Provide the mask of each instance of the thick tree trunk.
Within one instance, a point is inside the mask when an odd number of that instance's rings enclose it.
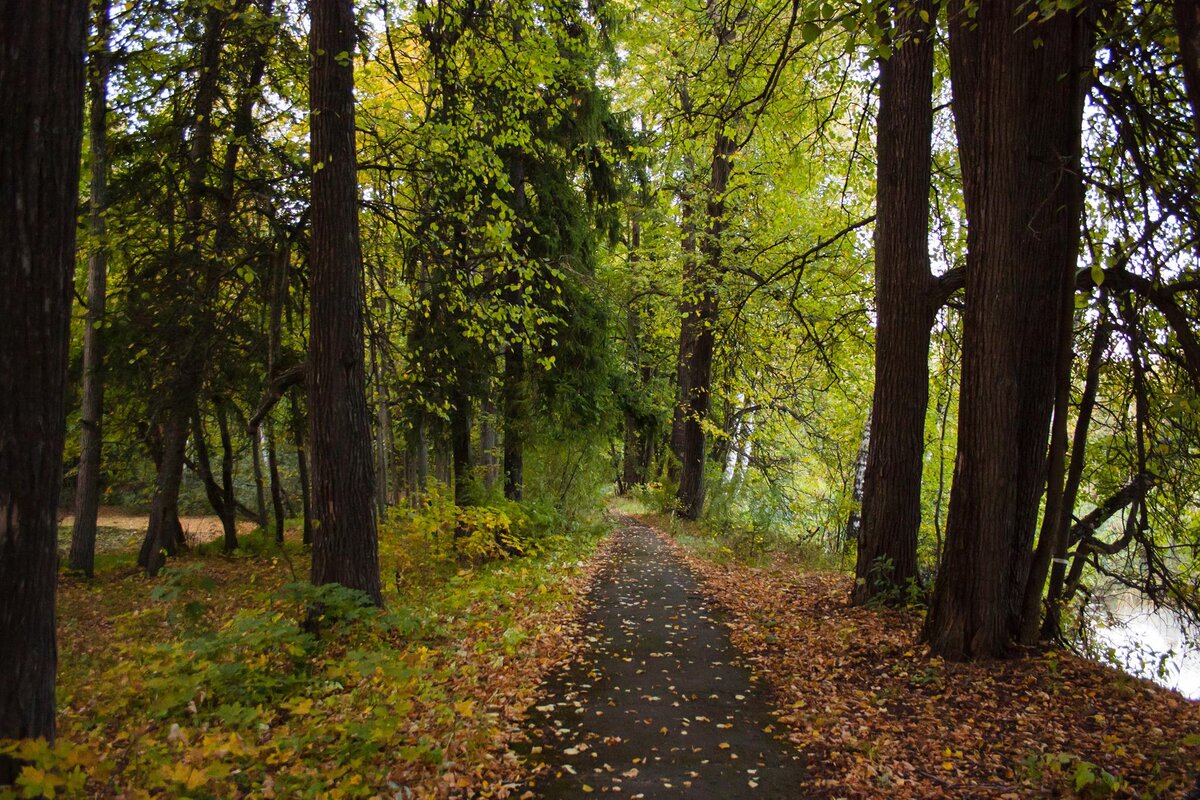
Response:
[[[722,129],[718,129],[714,140],[706,203],[707,225],[700,249],[699,269],[691,282],[685,278],[681,318],[681,330],[678,368],[680,375],[680,402],[677,442],[680,470],[677,498],[679,515],[687,519],[697,519],[703,508],[705,494],[704,475],[707,450],[705,427],[709,415],[713,359],[718,310],[717,291],[723,261],[722,238],[727,224],[725,195],[728,190],[736,144]]]
[[[0,316],[5,329],[0,344],[0,466],[0,654],[0,738],[26,739],[55,737],[55,599],[57,560],[57,520],[65,426],[65,389],[74,260],[82,117],[87,3],[80,0],[10,0],[0,14],[0,162],[0,216],[6,233],[0,239]],[[19,763],[0,756],[0,785],[11,784],[19,770]]]
[[[691,390],[691,374],[690,361],[684,358],[683,353],[693,350],[696,331],[694,321],[690,321],[689,295],[700,274],[694,207],[695,197],[690,188],[679,192],[681,241],[683,264],[683,273],[681,303],[681,321],[678,354],[676,361],[676,401],[673,411],[671,433],[669,445],[672,458],[668,465],[668,473],[673,479],[678,479],[683,456],[685,424]]]
[[[928,401],[930,332],[936,310],[928,249],[932,121],[933,23],[938,9],[932,0],[895,4],[891,10],[893,52],[880,62],[880,95],[875,242],[876,329],[875,377],[853,601],[860,604],[882,595],[903,602],[902,588],[917,577],[917,542],[921,519],[921,485],[924,450],[924,427]]]
[[[355,20],[352,0],[311,0],[310,49],[311,152],[314,169],[312,190],[311,295],[311,329],[309,391],[310,440],[313,446],[313,490],[317,521],[313,542],[312,575],[313,584],[337,583],[364,591],[375,603],[382,605],[376,525],[371,503],[374,490],[369,415],[366,403],[363,336],[362,259],[359,245],[358,196],[355,142],[353,54],[355,50]]]
[[[1028,25],[1019,0],[989,3],[968,10],[957,0],[950,7],[951,72],[968,222],[968,256],[958,448],[943,560],[923,634],[935,654],[954,659],[1002,656],[1019,632],[1023,591],[1029,571],[1034,529],[1045,472],[1047,438],[1054,393],[1058,322],[1064,292],[1071,292],[1079,242],[1082,199],[1080,164],[1083,79],[1092,53],[1088,21],[1078,13],[1058,14],[1046,21]]]
[[[107,184],[109,168],[107,137],[110,11],[109,0],[98,0],[95,13],[96,41],[88,71],[89,105],[90,172],[89,233],[92,248],[88,262],[86,326],[84,330],[81,427],[81,453],[77,477],[75,500],[75,516],[68,564],[71,569],[82,571],[89,577],[93,576],[102,451],[103,377],[103,328],[105,320],[107,279],[107,249],[104,214],[107,208]]]

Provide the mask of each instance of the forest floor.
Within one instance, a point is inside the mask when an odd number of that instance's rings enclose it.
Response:
[[[379,797],[396,798],[637,796],[839,798],[1185,797],[1200,765],[1200,703],[1059,649],[1032,651],[1023,659],[974,664],[944,663],[916,644],[921,612],[848,607],[849,576],[815,569],[786,550],[740,561],[720,538],[662,517],[621,518],[611,537],[592,526],[553,536],[528,556],[474,564],[429,548],[431,510],[381,527],[380,550],[388,610],[361,609],[305,585],[309,555],[293,538],[281,550],[259,532],[246,535],[238,555],[221,554],[216,543],[194,548],[153,581],[135,567],[137,530],[99,559],[96,579],[62,575],[59,596],[59,746],[21,752],[35,764],[21,790],[61,797]],[[318,637],[300,625],[315,601],[329,609]]]
[[[640,522],[657,527],[665,551],[688,565],[709,597],[727,614],[731,639],[773,701],[775,720],[806,765],[807,779],[788,796],[812,798],[871,798],[1186,797],[1200,774],[1200,705],[1176,693],[1060,649],[1030,650],[1023,658],[964,664],[934,658],[916,641],[922,618],[920,612],[849,606],[850,575],[810,569],[784,553],[773,553],[754,566],[740,561],[715,538],[661,516],[645,516]]]

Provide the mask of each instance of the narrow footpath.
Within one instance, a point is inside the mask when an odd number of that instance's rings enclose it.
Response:
[[[580,653],[561,673],[549,677],[527,721],[529,741],[521,750],[538,772],[527,795],[542,798],[579,798],[595,793],[650,800],[683,796],[690,800],[752,798],[799,798],[804,769],[800,754],[778,738],[771,705],[758,689],[729,639],[725,615],[700,593],[695,578],[652,529],[626,517],[617,531],[610,562],[598,574],[585,615]]]

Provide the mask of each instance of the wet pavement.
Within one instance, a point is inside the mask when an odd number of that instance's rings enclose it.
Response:
[[[578,798],[598,793],[631,798],[674,798],[729,800],[736,798],[798,798],[805,773],[802,757],[788,742],[778,739],[771,706],[728,638],[727,617],[700,593],[695,577],[652,529],[626,518],[617,533],[609,562],[599,572],[584,615],[580,652],[563,671],[548,678],[526,720],[530,742],[518,750],[539,773],[527,788],[535,798]]]

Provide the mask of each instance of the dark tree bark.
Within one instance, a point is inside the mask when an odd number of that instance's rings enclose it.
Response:
[[[415,422],[410,446],[412,453],[414,480],[414,488],[418,494],[426,492],[430,472],[428,438],[428,423],[426,413],[419,411]]]
[[[65,388],[74,265],[82,119],[87,4],[81,0],[7,0],[0,11],[0,209],[5,234],[0,237],[0,315],[4,328],[0,343],[0,453],[0,661],[0,738],[26,739],[55,736],[55,612],[58,498],[61,486],[65,420]],[[0,786],[12,783],[20,766],[16,761],[0,756]]]
[[[1045,614],[1039,636],[1045,640],[1056,638],[1060,632],[1061,608],[1074,508],[1082,481],[1087,439],[1099,385],[1100,371],[1112,327],[1104,320],[1097,328],[1089,353],[1085,379],[1075,426],[1059,515],[1051,542],[1053,547],[1050,571],[1050,582],[1045,604]]]
[[[524,499],[524,465],[523,461],[524,441],[524,430],[528,417],[528,402],[524,368],[523,352],[519,345],[513,344],[506,351],[504,361],[505,366],[503,398],[504,409],[503,452],[504,491],[506,499],[520,501]]]
[[[1174,0],[1173,7],[1181,54],[1185,87],[1193,115],[1193,122],[1198,144],[1200,144],[1200,4],[1193,0]]]
[[[635,485],[644,484],[647,479],[643,455],[645,449],[644,442],[648,432],[644,419],[631,409],[627,409],[624,416],[624,443],[620,484],[620,493],[625,494]],[[630,302],[626,314],[626,354],[634,373],[639,380],[635,390],[640,394],[646,390],[645,374],[642,366],[641,337],[638,306]],[[630,225],[629,258],[630,275],[636,274],[641,255],[641,223],[635,216]]]
[[[204,484],[207,498],[221,521],[224,535],[223,544],[225,552],[230,552],[238,547],[236,527],[237,504],[234,498],[232,478],[232,445],[225,413],[219,400],[217,410],[222,450],[222,482],[218,484],[213,473],[201,415],[197,413],[193,418],[192,437],[196,454],[196,471]]]
[[[472,403],[469,395],[462,387],[455,387],[451,393],[450,435],[454,483],[454,502],[460,506],[470,505],[471,500],[470,495],[473,464],[471,442],[472,418]]]
[[[483,469],[484,487],[490,491],[495,485],[499,476],[500,468],[500,461],[497,457],[498,437],[495,423],[496,411],[490,392],[484,403],[479,423],[479,462]]]
[[[226,552],[231,552],[239,547],[237,535],[236,518],[238,506],[236,499],[233,473],[235,458],[231,433],[228,418],[228,407],[226,398],[217,398],[217,416],[222,452],[221,468],[222,472],[221,489],[223,504],[221,515],[224,536],[223,547]]]
[[[268,422],[266,437],[267,449],[267,459],[273,515],[274,529],[274,537],[277,544],[283,544],[284,540],[285,519],[283,486],[279,474],[277,454],[273,422]]]
[[[297,456],[298,478],[300,484],[302,503],[303,523],[302,544],[309,545],[312,541],[312,516],[310,483],[308,461],[305,444],[305,424],[299,403],[294,397],[291,402],[291,429],[293,441]]]
[[[362,261],[359,240],[354,108],[354,81],[355,21],[352,0],[311,0],[310,49],[311,154],[313,163],[311,269],[311,352],[308,384],[314,503],[317,522],[313,540],[312,575],[313,584],[337,583],[364,591],[375,603],[382,605],[376,525],[371,503],[374,491],[369,413],[366,402],[363,333]]]
[[[206,179],[212,156],[213,138],[212,113],[217,101],[222,50],[221,43],[226,21],[226,11],[215,6],[206,11],[203,37],[199,45],[199,69],[193,113],[194,121],[187,159],[187,182],[182,239],[181,267],[177,272],[179,283],[172,285],[163,305],[173,304],[181,318],[194,320],[183,323],[171,347],[163,396],[161,430],[162,452],[148,527],[139,555],[139,563],[152,577],[164,563],[163,554],[172,554],[182,542],[178,518],[178,498],[189,426],[203,379],[208,315],[186,306],[194,301],[193,281],[207,282],[202,253],[204,205],[208,190]]]
[[[1089,21],[1075,11],[1028,23],[1019,0],[999,1],[966,8],[961,0],[950,6],[950,45],[953,106],[960,145],[968,226],[968,256],[958,447],[943,559],[923,635],[937,655],[955,659],[1002,656],[1019,632],[1023,590],[1029,573],[1033,535],[1045,473],[1048,431],[1054,394],[1059,315],[1064,293],[1072,291],[1083,207],[1080,163],[1083,86],[1092,51]]]
[[[932,0],[893,3],[890,12],[892,52],[880,62],[880,100],[877,141],[877,204],[875,230],[875,288],[876,307],[875,380],[858,545],[853,602],[861,604],[880,596],[904,600],[900,590],[917,577],[917,541],[921,518],[921,484],[924,450],[924,427],[928,401],[930,333],[937,307],[934,300],[935,278],[931,275],[928,245],[932,122],[933,24],[938,8]]]
[[[721,127],[715,135],[706,200],[707,225],[699,247],[700,257],[696,274],[684,278],[678,370],[681,377],[677,450],[680,462],[679,484],[677,493],[678,513],[686,519],[697,519],[703,508],[705,494],[704,475],[707,447],[705,425],[709,415],[714,347],[718,312],[717,291],[723,260],[722,239],[726,226],[726,200],[736,143]]]
[[[681,242],[683,269],[679,355],[676,360],[676,401],[673,411],[670,444],[671,459],[668,465],[668,474],[673,479],[678,479],[683,456],[684,431],[687,409],[687,400],[691,393],[690,383],[691,377],[690,362],[684,360],[682,354],[694,347],[695,332],[694,327],[688,320],[688,295],[699,274],[698,251],[694,208],[695,196],[689,187],[679,191]]]
[[[109,49],[110,13],[108,0],[98,0],[95,11],[96,44],[92,51],[88,70],[90,163],[89,233],[92,247],[88,262],[86,326],[84,330],[81,426],[81,453],[77,476],[75,499],[75,516],[68,562],[70,569],[84,572],[89,577],[93,577],[102,449],[103,379],[103,328],[105,320],[107,279],[107,246],[104,214],[107,208],[107,184],[109,169],[107,129],[108,116],[107,93],[110,54]]]

